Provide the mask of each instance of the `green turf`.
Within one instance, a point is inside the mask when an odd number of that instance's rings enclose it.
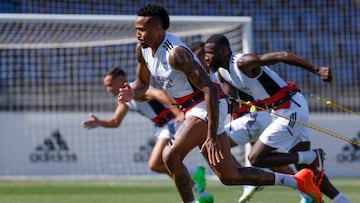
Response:
[[[119,179],[115,180],[80,180],[75,181],[71,180],[59,181],[60,180],[52,181],[20,181],[0,180],[0,203],[95,203],[181,203],[180,199],[172,183],[168,180],[159,179],[153,180],[124,180]],[[277,187],[269,186],[262,191],[257,193],[249,203],[266,203],[299,202],[300,198],[294,190],[286,187]],[[208,181],[208,185],[207,189],[214,194],[216,203],[236,203],[239,196],[242,190],[242,186],[224,186],[217,181]],[[332,179],[333,184],[349,198],[353,203],[360,202],[360,179]],[[324,197],[325,203],[331,202],[328,198]]]

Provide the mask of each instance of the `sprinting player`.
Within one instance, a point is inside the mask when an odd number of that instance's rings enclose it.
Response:
[[[224,129],[224,122],[227,112],[227,103],[220,90],[211,80],[208,74],[192,51],[176,36],[166,32],[170,24],[168,12],[162,7],[154,4],[147,4],[138,10],[135,22],[136,34],[138,41],[136,52],[138,62],[137,69],[137,78],[132,85],[125,83],[118,96],[119,102],[126,102],[141,97],[149,87],[151,75],[177,103],[185,114],[185,121],[176,132],[173,144],[165,148],[163,155],[163,160],[183,202],[188,203],[194,203],[194,198],[191,187],[191,179],[183,163],[184,159],[191,150],[198,147],[221,182],[226,185],[242,185],[246,184],[257,185],[280,185],[298,188],[312,196],[317,202],[321,203],[321,194],[318,187],[313,182],[313,174],[307,168],[294,175],[269,172],[256,168],[246,167],[238,168],[231,157],[228,139]]]
[[[232,118],[229,123],[225,124],[225,129],[229,137],[230,147],[243,146],[249,143],[251,148],[258,139],[261,134],[271,123],[271,117],[269,113],[265,111],[258,110],[254,107],[250,108],[245,105],[235,105],[232,107],[234,111],[230,110]],[[263,189],[263,187],[250,185],[244,185],[242,194],[237,201],[240,203],[244,203],[250,200],[255,193]],[[246,101],[250,101],[256,104],[256,100],[251,96],[242,91],[235,88],[236,87],[230,86],[232,87],[227,87],[228,89],[237,90],[235,95],[231,95],[229,107],[234,104],[239,104],[235,98],[240,98]],[[273,171],[289,174],[295,174],[292,168],[287,165],[282,166],[278,166],[269,168]],[[300,191],[299,192],[301,199],[300,203],[311,203],[313,202],[312,198],[305,194]],[[248,160],[245,162],[245,166],[251,166]],[[222,78],[221,73],[217,71],[218,78]],[[221,81],[224,86],[230,85],[223,81]]]
[[[311,169],[315,175],[314,180],[324,194],[335,202],[349,202],[330,182],[324,174],[324,169],[323,165],[324,157],[324,153],[322,149],[310,150],[310,133],[308,128],[295,122],[298,121],[307,123],[309,115],[307,102],[300,92],[296,87],[294,83],[287,83],[267,66],[281,62],[300,67],[320,76],[323,81],[329,82],[333,79],[329,68],[316,66],[297,56],[291,53],[285,52],[275,52],[257,56],[253,54],[242,54],[232,53],[228,39],[223,35],[220,34],[211,36],[205,43],[206,61],[210,67],[217,68],[225,73],[223,79],[231,83],[237,88],[253,96],[261,101],[255,104],[267,109],[272,109],[272,111],[290,118],[289,120],[272,114],[272,122],[262,133],[259,138],[255,143],[249,155],[249,159],[252,165],[260,167],[270,167],[287,165],[294,163],[298,170],[306,167]],[[287,149],[288,153],[273,152],[274,149]]]
[[[252,146],[266,128],[271,122],[271,117],[269,113],[265,111],[257,110],[254,108],[249,109],[247,105],[239,105],[235,98],[241,98],[247,101],[255,102],[255,98],[236,88],[232,85],[223,80],[221,75],[226,73],[216,70],[211,70],[205,60],[205,52],[204,48],[205,42],[198,41],[192,44],[191,49],[199,59],[202,64],[208,72],[213,74],[217,81],[220,82],[225,94],[228,98],[229,113],[231,114],[231,121],[225,125],[225,130],[229,138],[230,148],[238,146],[244,146],[248,143]],[[243,203],[249,201],[255,193],[257,191],[262,190],[263,187],[250,185],[244,185],[243,192],[238,201],[239,203]],[[274,171],[289,174],[294,174],[294,171],[288,166],[282,166],[270,168]],[[300,192],[301,199],[301,203],[310,203],[314,200],[307,195]],[[252,166],[246,159],[245,166]]]
[[[155,172],[169,174],[162,160],[162,151],[172,138],[180,123],[184,121],[184,114],[177,106],[173,105],[171,100],[166,93],[162,90],[154,88],[149,88],[140,100],[131,100],[125,103],[119,102],[117,108],[112,117],[104,120],[99,120],[92,112],[90,115],[90,119],[86,120],[81,124],[87,129],[99,127],[112,128],[118,128],[130,109],[150,119],[155,124],[155,135],[157,139],[150,156],[148,163],[150,169]],[[213,195],[207,192],[205,188],[206,184],[205,179],[205,169],[201,166],[196,167],[189,167],[187,168],[195,183],[193,186],[194,191],[197,196],[197,203],[213,203]],[[123,87],[124,82],[126,82],[126,73],[120,67],[114,67],[105,76],[103,81],[106,91],[111,93],[115,96],[117,96],[119,92],[119,88]]]

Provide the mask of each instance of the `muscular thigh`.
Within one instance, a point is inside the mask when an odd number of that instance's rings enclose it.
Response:
[[[158,138],[154,146],[149,159],[149,162],[156,163],[162,163],[162,154],[163,150],[166,146],[168,144],[169,140],[168,138]]]
[[[233,177],[231,178],[237,177],[237,168],[241,166],[240,164],[236,162],[235,158],[233,158],[230,151],[230,147],[228,138],[225,132],[219,135],[218,134],[219,143],[220,141],[221,148],[224,158],[219,163],[214,166],[215,165],[210,165],[215,174],[217,174],[218,177],[222,178],[229,177]],[[204,155],[206,157],[207,157],[205,153]]]
[[[177,131],[172,142],[172,144],[169,148],[173,153],[177,153],[179,155],[183,158],[194,148],[200,146],[205,141],[207,134],[207,122],[203,120],[193,116],[191,116],[187,118]]]

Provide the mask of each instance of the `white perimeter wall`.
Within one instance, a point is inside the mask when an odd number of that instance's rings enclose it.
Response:
[[[147,169],[147,155],[151,149],[149,142],[153,133],[153,124],[146,119],[132,112],[126,117],[121,127],[114,129],[108,129],[100,128],[89,130],[82,128],[81,122],[88,117],[88,112],[65,113],[51,112],[47,113],[29,112],[24,113],[0,112],[0,176],[23,176],[27,177],[48,176],[126,176],[157,175]],[[313,148],[321,147],[325,149],[328,159],[325,163],[326,172],[329,177],[360,177],[360,147],[354,147],[343,141],[322,133],[312,130]],[[360,127],[360,118],[352,115],[336,114],[311,114],[310,119],[311,123],[346,137],[359,139]],[[187,165],[206,165],[201,156],[197,153],[199,149],[195,149],[186,160]],[[61,148],[52,134],[58,130],[68,149]],[[56,149],[52,151],[47,151],[46,142],[52,142]],[[106,118],[112,115],[111,113],[96,113],[99,117]],[[341,160],[345,161],[342,163],[335,163]],[[208,167],[207,172],[211,173]]]

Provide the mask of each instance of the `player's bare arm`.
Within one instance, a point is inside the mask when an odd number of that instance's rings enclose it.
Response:
[[[185,118],[184,113],[179,109],[177,105],[173,105],[173,101],[170,97],[164,90],[155,88],[149,88],[145,93],[144,95],[146,100],[156,100],[166,105],[169,109],[174,115],[177,122],[183,122]]]
[[[138,62],[136,74],[137,75],[137,79],[135,81],[132,86],[134,94],[134,98],[139,98],[143,95],[144,95],[148,88],[149,88],[150,80],[150,73],[148,69],[145,61],[142,55],[141,48],[140,44],[137,44],[136,51],[136,57]]]
[[[239,97],[238,96],[238,92],[236,88],[225,80],[222,75],[218,72],[216,72],[217,77],[221,83],[222,85],[223,90],[225,94],[225,95],[235,98]]]
[[[239,107],[239,103],[237,102],[235,102],[234,97],[235,99],[239,98],[239,94],[238,93],[237,88],[236,88],[232,85],[226,81],[220,73],[221,72],[216,72],[217,77],[221,83],[222,84],[222,88],[224,93],[227,97],[229,106],[228,111],[228,113],[233,113],[230,111],[236,109]]]
[[[216,135],[217,128],[218,124],[218,91],[203,68],[196,62],[194,60],[193,55],[185,48],[181,47],[177,47],[173,49],[169,57],[169,61],[172,66],[181,71],[185,73],[192,84],[204,93],[205,100],[207,105],[207,109],[209,116],[209,130]]]
[[[261,71],[261,68],[259,68],[263,65],[257,56],[253,54],[245,54],[239,58],[237,62],[237,65],[240,70],[248,77],[253,78],[259,75]]]
[[[108,119],[107,122],[102,125],[102,126],[106,127],[104,126],[115,128],[120,126],[127,113],[129,109],[127,105],[125,103],[119,102],[118,101],[118,105],[112,117],[113,118]]]
[[[138,43],[136,49],[136,53],[137,61],[138,61],[136,74],[137,76],[136,80],[133,82],[132,86],[126,83],[125,82],[124,87],[119,89],[118,100],[118,101],[123,102],[127,102],[131,100],[132,99],[141,100],[145,92],[149,87],[150,81],[150,74],[149,70],[148,70],[144,59],[141,53],[141,47]]]
[[[89,129],[98,127],[111,128],[115,128],[119,126],[120,126],[121,123],[128,111],[128,107],[124,103],[120,102],[119,101],[118,106],[112,117],[102,120],[98,118],[92,113],[90,114],[90,118],[82,122],[83,127]]]
[[[322,80],[326,82],[330,82],[332,81],[332,77],[331,72],[329,67],[322,67],[312,64],[303,58],[293,53],[284,51],[280,51],[282,52],[272,52],[261,55],[259,57],[260,60],[263,65],[270,65],[275,64],[281,62],[295,66],[300,67],[315,74],[319,75]]]
[[[186,48],[182,47],[177,47],[170,52],[169,60],[170,64],[177,69],[185,73],[192,84],[204,93],[204,98],[206,103],[208,115],[208,129],[207,138],[201,149],[201,152],[204,152],[206,147],[210,164],[215,164],[219,162],[223,158],[219,144],[217,138],[218,119],[219,117],[218,90],[212,82],[209,76],[206,72],[194,59],[192,54]]]

